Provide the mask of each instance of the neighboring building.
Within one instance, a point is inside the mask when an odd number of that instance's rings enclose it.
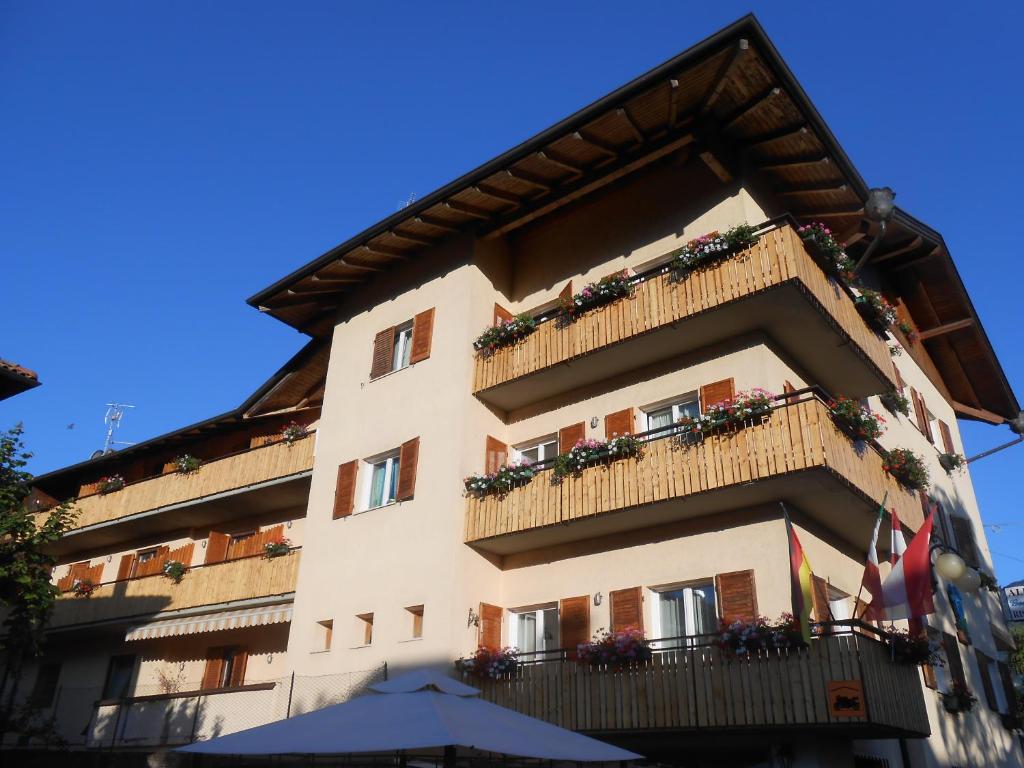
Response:
[[[1008,626],[1013,627],[1024,627],[1024,580],[1011,583],[1002,588],[1005,615]]]
[[[815,617],[839,622],[853,616],[877,507],[884,500],[911,532],[922,524],[929,498],[906,490],[883,470],[882,448],[908,447],[925,459],[939,513],[936,537],[956,546],[970,564],[991,572],[991,561],[969,473],[942,471],[940,453],[963,453],[958,418],[1001,424],[1020,410],[940,235],[899,208],[862,275],[892,299],[908,332],[878,333],[862,318],[854,296],[803,246],[796,223],[825,221],[857,261],[879,235],[862,217],[867,187],[755,20],[748,17],[547,130],[361,233],[251,299],[250,304],[314,337],[308,348],[239,409],[225,416],[38,479],[38,491],[54,498],[79,494],[80,527],[63,539],[55,579],[66,590],[87,578],[102,584],[91,597],[61,596],[46,658],[25,675],[25,694],[50,707],[75,744],[138,749],[208,737],[335,701],[382,672],[427,664],[448,668],[479,645],[514,646],[527,653],[516,680],[481,683],[486,697],[631,747],[660,762],[692,765],[1020,765],[1019,741],[1003,724],[1010,707],[998,658],[1010,640],[994,593],[965,594],[958,622],[941,581],[928,630],[941,645],[944,665],[923,670],[897,662],[871,637],[839,623],[789,658],[724,662],[710,643],[720,622],[791,608],[784,501],[815,572]],[[835,424],[816,388],[882,406],[878,396],[898,389],[913,405],[910,417],[891,415],[880,446],[854,442]],[[576,647],[600,629],[631,626],[658,640],[655,661],[639,670],[591,670],[572,661]],[[686,438],[671,426],[727,397],[759,387],[788,394],[765,416],[723,433]],[[554,484],[551,459],[583,439],[645,433],[644,457],[598,464]],[[743,223],[756,225],[755,245],[682,275],[669,266],[673,252],[692,238]],[[558,304],[591,282],[625,269],[638,278],[633,295],[567,321]],[[500,495],[465,498],[462,479],[521,459],[542,462],[535,477]],[[479,356],[472,347],[481,327],[525,312],[537,330],[516,344]],[[955,682],[968,685],[981,700],[971,713],[948,714],[941,697]],[[280,532],[301,548],[274,560],[257,555]],[[289,445],[273,439],[293,419],[316,433]],[[169,558],[194,565],[179,585],[158,574]],[[177,474],[171,462],[186,452],[205,460],[194,474]],[[113,472],[129,482],[121,491],[86,495]]]
[[[41,385],[37,373],[7,360],[0,359],[0,401]]]

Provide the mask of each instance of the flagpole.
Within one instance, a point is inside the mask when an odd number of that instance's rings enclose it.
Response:
[[[860,602],[864,586],[864,580],[863,577],[855,600],[853,610],[855,619],[860,620],[860,617],[856,616],[857,611],[857,607]],[[888,494],[888,489],[883,493],[883,498],[880,504],[881,513],[884,513]]]

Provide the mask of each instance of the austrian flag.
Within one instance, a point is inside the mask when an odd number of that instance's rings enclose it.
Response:
[[[868,610],[869,618],[889,620],[910,619],[934,613],[930,552],[930,540],[934,519],[934,508],[907,548],[892,567],[891,571],[880,587],[880,593],[875,593],[869,583],[869,574],[874,564],[874,574],[878,572],[873,540],[865,575],[865,588],[872,593],[872,600]],[[900,526],[894,518],[894,540],[902,537],[902,530],[897,534],[895,526]],[[876,523],[875,536],[877,541],[878,526]]]

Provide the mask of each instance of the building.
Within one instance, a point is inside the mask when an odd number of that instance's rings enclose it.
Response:
[[[755,19],[747,17],[529,140],[357,235],[249,300],[263,312],[310,335],[309,346],[236,411],[129,449],[37,478],[38,502],[78,494],[81,526],[63,539],[55,578],[62,589],[47,657],[24,675],[24,695],[53,712],[68,739],[90,748],[145,749],[204,738],[331,702],[388,669],[451,664],[480,646],[516,646],[524,653],[515,680],[483,681],[484,696],[628,746],[656,760],[683,765],[1020,765],[999,654],[1010,643],[997,596],[987,591],[951,596],[940,581],[928,630],[945,662],[923,669],[895,661],[867,627],[850,630],[876,510],[883,501],[912,534],[937,504],[936,539],[956,547],[970,564],[991,573],[991,560],[968,472],[942,470],[940,455],[963,454],[958,418],[1002,424],[1020,410],[940,234],[899,208],[884,232],[863,215],[869,190]],[[784,502],[816,574],[814,614],[825,626],[807,651],[746,661],[724,659],[713,645],[719,622],[789,611],[788,541],[779,502]],[[817,220],[838,233],[864,282],[891,297],[900,323],[879,329],[836,267],[803,242],[797,227]],[[631,626],[658,642],[652,663],[619,671],[590,668],[575,660],[575,648],[600,629]],[[728,430],[686,434],[674,425],[755,387],[778,393],[769,410]],[[555,459],[581,441],[628,434],[643,437],[643,455],[586,466],[555,483]],[[745,223],[754,227],[751,241],[694,269],[673,266],[675,252],[693,238]],[[878,443],[855,441],[833,418],[824,392],[865,401],[889,423]],[[883,469],[883,451],[900,446],[920,455],[933,480],[927,494],[910,491]],[[559,307],[594,282],[626,271],[633,294],[568,317]],[[464,479],[525,459],[536,463],[533,479],[522,478],[503,494],[465,495]],[[527,337],[482,355],[473,350],[480,328],[523,314],[536,324]],[[981,699],[970,712],[945,712],[943,693],[965,684]],[[179,584],[161,574],[170,560],[191,566]],[[912,404],[907,416],[886,410],[894,392]],[[284,536],[286,555],[261,556]]]
[[[4,359],[0,359],[0,401],[40,385],[36,372]]]

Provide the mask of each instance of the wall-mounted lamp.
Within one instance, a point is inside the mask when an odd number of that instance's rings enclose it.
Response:
[[[268,664],[268,665],[272,663],[274,658],[273,654],[268,654],[266,659]]]
[[[474,626],[479,627],[480,617],[478,613],[470,606],[468,613],[467,622],[467,628]]]
[[[290,520],[286,522],[286,528],[291,529],[293,525],[293,522]]]
[[[593,598],[593,602],[594,606],[600,606],[603,600],[603,596],[601,592],[599,592],[594,594]]]
[[[981,587],[981,577],[977,570],[968,566],[960,554],[954,549],[941,544],[935,544],[932,548],[932,553],[938,552],[933,561],[934,569],[944,580],[953,584],[962,592],[973,593]]]
[[[852,271],[858,272],[865,266],[885,236],[888,222],[892,219],[894,212],[894,203],[895,193],[890,187],[870,188],[864,207],[865,218],[878,224],[879,233],[865,251]]]
[[[205,549],[207,546],[207,540],[205,539],[204,538],[201,542],[201,548]]]
[[[593,428],[597,428],[597,427],[600,422],[600,421],[599,417],[595,416],[591,418],[590,423],[590,427]]]
[[[110,562],[112,562],[112,555],[108,555],[107,559],[105,560],[109,563]]]

